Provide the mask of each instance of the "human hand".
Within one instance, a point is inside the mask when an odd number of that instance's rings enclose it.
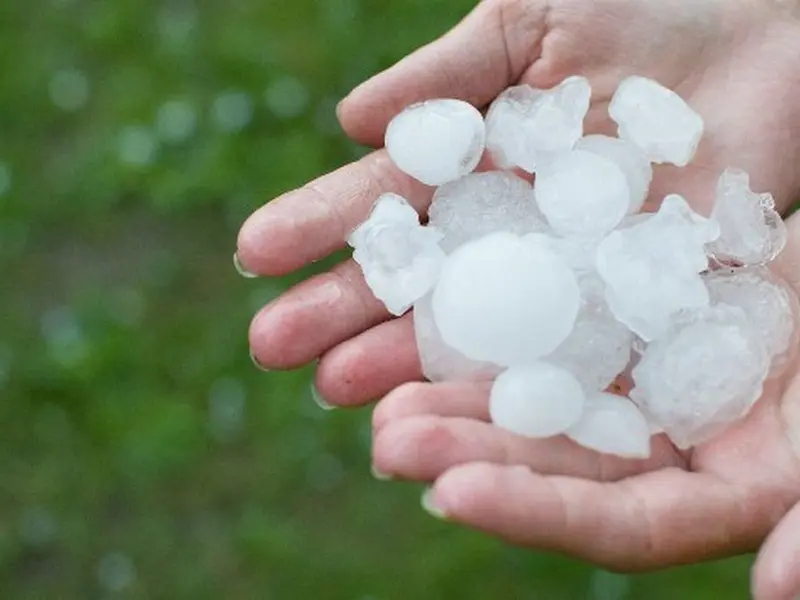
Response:
[[[515,435],[489,423],[489,385],[462,383],[408,383],[389,394],[377,405],[373,417],[373,463],[378,475],[432,483],[423,504],[435,516],[482,530],[518,546],[564,553],[622,572],[643,571],[725,557],[755,550],[779,520],[800,497],[800,362],[796,355],[782,377],[768,382],[751,415],[712,441],[687,452],[678,452],[664,435],[653,437],[651,459],[640,461],[602,456],[581,447],[563,436],[539,441]],[[800,504],[794,515],[783,522],[765,547],[755,573],[756,600],[792,600],[781,592],[800,583]],[[788,221],[789,243],[773,269],[796,290],[800,290],[800,213]]]
[[[784,208],[800,185],[800,172],[791,158],[798,144],[800,70],[800,41],[796,22],[767,7],[764,0],[485,0],[456,29],[356,89],[340,104],[339,117],[346,132],[357,141],[378,147],[389,120],[410,103],[434,97],[458,97],[483,108],[508,86],[521,82],[548,88],[573,73],[588,76],[595,90],[586,133],[613,133],[606,107],[619,81],[633,73],[654,78],[679,92],[705,118],[707,132],[694,163],[684,170],[658,166],[653,184],[653,199],[661,199],[668,192],[682,193],[700,205],[708,197],[719,173],[729,165],[749,171],[755,190],[770,190]],[[254,358],[267,369],[291,369],[319,358],[316,386],[329,404],[354,406],[378,399],[402,383],[422,379],[410,317],[392,320],[364,283],[359,267],[350,259],[330,271],[305,281],[262,309],[251,323],[250,342]],[[396,170],[382,149],[285,195],[255,212],[241,228],[236,252],[244,268],[258,275],[276,276],[289,273],[342,247],[347,234],[365,219],[374,201],[383,192],[400,193],[423,213],[434,192]]]

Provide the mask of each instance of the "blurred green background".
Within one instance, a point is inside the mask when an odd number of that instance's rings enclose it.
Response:
[[[353,85],[443,32],[469,10],[474,0],[52,0],[0,2],[0,270],[4,279],[0,310],[0,599],[176,598],[381,600],[430,599],[654,600],[748,598],[748,558],[640,577],[617,576],[568,560],[515,549],[431,519],[419,508],[419,486],[379,483],[369,475],[369,411],[324,413],[312,402],[309,370],[285,374],[260,374],[249,361],[246,340],[248,320],[258,308],[309,272],[281,280],[245,281],[236,275],[230,263],[238,227],[251,211],[274,196],[362,153],[342,137],[334,117],[334,105]]]

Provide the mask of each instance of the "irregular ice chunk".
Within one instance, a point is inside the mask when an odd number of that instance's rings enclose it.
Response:
[[[653,216],[611,233],[600,244],[597,251],[597,272],[606,285],[606,299],[613,314],[642,339],[648,342],[666,334],[672,315],[681,310],[709,306],[710,299],[699,273],[708,267],[704,246],[719,235],[717,224],[694,213],[680,196],[672,195],[665,199],[660,210]]]
[[[582,150],[575,150],[565,153],[540,167],[536,178],[535,191],[538,205],[553,230],[564,235],[603,234],[615,228],[626,214],[631,203],[631,195],[624,172],[612,161],[594,153]]]
[[[753,342],[745,314],[741,309],[720,305],[707,314],[707,319],[695,320],[672,335],[649,346],[633,371],[633,378],[636,386],[630,396],[646,415],[652,415],[652,421],[661,425],[668,436],[682,450],[707,441],[747,414],[761,393],[768,367],[766,353],[761,345]]]
[[[566,237],[554,236],[548,236],[548,242],[555,252],[564,259],[573,271],[579,274],[589,273],[595,271],[596,267],[596,260],[597,250],[604,237],[571,235]]]
[[[415,302],[413,310],[413,318],[416,342],[424,376],[430,381],[434,382],[455,381],[478,381],[491,380],[501,372],[502,368],[490,363],[472,361],[456,350],[446,344],[436,326],[432,309],[432,298],[429,294]]]
[[[582,446],[601,453],[632,459],[647,459],[651,453],[650,441],[651,435],[651,428],[641,411],[629,399],[606,393],[595,393],[587,396],[582,416],[578,423],[567,431],[567,436]]]
[[[435,193],[429,211],[429,224],[445,234],[440,246],[448,253],[464,243],[498,231],[505,231],[517,234],[546,231],[547,225],[536,203],[533,188],[529,183],[509,172],[492,171],[494,172],[474,173],[440,187]]]
[[[537,438],[545,438],[561,434],[578,422],[581,416],[585,397],[582,388],[569,372],[543,362],[538,362],[528,366],[511,368],[504,372],[496,379],[490,394],[490,415],[493,423],[499,427],[520,435]]]
[[[353,258],[361,266],[366,282],[375,296],[384,303],[390,313],[398,316],[406,312],[414,302],[429,292],[434,286],[445,256],[438,244],[443,235],[434,228],[421,226],[416,212],[405,199],[394,194],[384,194],[377,201],[368,219],[349,236],[348,242],[354,249]]]
[[[702,118],[676,93],[653,80],[638,76],[630,76],[622,82],[613,97],[609,107],[609,115],[619,126],[619,137],[630,141],[645,151],[651,161],[657,163],[672,163],[681,167],[686,166],[693,158],[703,134],[704,126]]]
[[[579,278],[579,286],[582,294],[581,305],[574,327],[569,336],[546,360],[571,372],[580,382],[587,393],[603,391],[624,371],[630,360],[633,335],[627,327],[615,319],[607,305],[604,296],[604,284],[595,276],[587,276]]]
[[[391,121],[386,131],[385,145],[392,160],[401,170],[427,185],[436,186],[452,181],[473,171],[481,159],[485,144],[485,124],[481,113],[471,105],[463,101],[451,99],[436,99],[413,105],[407,108]]]
[[[789,286],[763,266],[744,269],[723,269],[709,272],[704,277],[713,304],[723,304],[741,308],[747,316],[747,321],[753,337],[763,342],[771,359],[786,353],[797,333],[795,318],[796,296]]]
[[[718,240],[709,246],[709,250],[717,259],[738,261],[746,265],[766,264],[778,256],[787,243],[787,232],[785,224],[780,215],[775,209],[774,198],[769,194],[758,194],[751,191],[749,175],[743,171],[735,169],[727,169],[722,175],[717,185],[716,200],[711,218],[720,223],[721,234]]]
[[[576,150],[584,150],[606,158],[616,163],[624,172],[631,195],[631,200],[628,210],[628,214],[635,214],[639,212],[647,198],[653,175],[653,169],[649,160],[642,150],[629,141],[618,138],[601,135],[590,135],[579,140],[575,147]]]
[[[570,150],[583,134],[583,122],[588,111],[591,98],[591,86],[586,78],[575,76],[566,79],[558,86],[549,90],[539,90],[527,85],[511,87],[501,94],[492,105],[487,115],[487,147],[496,163],[502,168],[519,167],[529,172],[535,172],[540,165],[559,153]]]
[[[522,238],[506,232],[498,232],[461,246],[445,262],[433,295],[433,311],[435,320],[444,341],[471,359],[506,366],[527,364],[551,352],[566,339],[573,327],[579,307],[580,294],[575,277],[568,267],[546,244],[528,236]]]

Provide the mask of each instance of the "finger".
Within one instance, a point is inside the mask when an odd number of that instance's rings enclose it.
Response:
[[[514,434],[488,423],[467,418],[424,415],[404,418],[390,422],[374,434],[373,447],[373,463],[376,469],[390,476],[420,481],[432,481],[452,467],[473,462],[488,462],[501,465],[525,465],[542,474],[563,474],[597,480],[615,480],[659,468],[677,466],[683,462],[664,440],[658,439],[652,457],[647,460],[628,460],[612,456],[601,455],[580,446],[563,436],[546,439],[531,439]]]
[[[316,377],[316,387],[327,403],[337,406],[359,406],[375,400],[387,394],[395,388],[405,383],[422,379],[421,368],[417,352],[411,314],[400,319],[392,320],[372,328],[332,349],[321,358]]]
[[[344,247],[347,236],[367,217],[372,206],[381,194],[389,192],[401,195],[419,210],[425,209],[430,202],[433,189],[423,185],[401,172],[391,161],[385,151],[378,151],[276,199],[254,212],[241,227],[237,242],[237,258],[245,270],[258,275],[275,276],[286,274]]]
[[[376,299],[366,284],[360,267],[351,259],[328,271],[299,284],[263,308],[252,321],[250,328],[250,344],[253,356],[261,366],[270,369],[291,369],[308,363],[337,345],[386,320],[390,317],[383,304]]]
[[[348,135],[359,142],[372,146],[381,146],[388,122],[405,107],[419,101],[441,97],[462,99],[480,108],[488,103],[500,92],[518,79],[540,52],[540,41],[544,33],[547,2],[511,2],[503,0],[486,0],[448,34],[415,52],[386,71],[374,77],[354,90],[340,105],[338,111],[340,122]]]
[[[431,383],[414,382],[398,387],[380,401],[373,412],[372,425],[375,432],[392,422],[405,418],[415,416],[434,415],[442,417],[459,417],[481,421],[489,422],[489,391],[492,384],[484,382],[479,383],[463,382]]]
[[[770,525],[774,508],[769,499],[772,491],[765,490],[744,495],[740,489],[713,476],[690,473],[677,469],[664,469],[612,483],[605,483],[569,477],[540,475],[525,467],[510,467],[484,463],[473,463],[452,469],[440,477],[426,496],[426,505],[433,513],[527,547],[563,553],[619,571],[642,571],[726,557],[755,549]]]
[[[800,527],[800,503],[795,506],[770,535],[759,553],[753,569],[753,596],[758,600],[794,600],[800,596]]]

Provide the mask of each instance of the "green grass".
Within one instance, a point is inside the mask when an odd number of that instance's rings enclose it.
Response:
[[[506,547],[485,537],[433,521],[420,508],[418,486],[380,483],[369,477],[369,411],[322,413],[310,399],[310,370],[281,374],[258,373],[247,358],[246,330],[253,311],[309,272],[281,280],[245,281],[234,274],[230,259],[239,225],[252,210],[274,196],[351,159],[361,151],[342,138],[332,114],[336,102],[354,84],[443,32],[470,8],[471,0],[210,0],[158,2],[153,0],[48,0],[25,2],[0,2],[0,268],[5,278],[0,305],[0,591],[2,599],[175,598],[376,600],[431,599],[655,600],[746,599],[749,561],[744,559],[641,577],[614,576],[566,559]]]

